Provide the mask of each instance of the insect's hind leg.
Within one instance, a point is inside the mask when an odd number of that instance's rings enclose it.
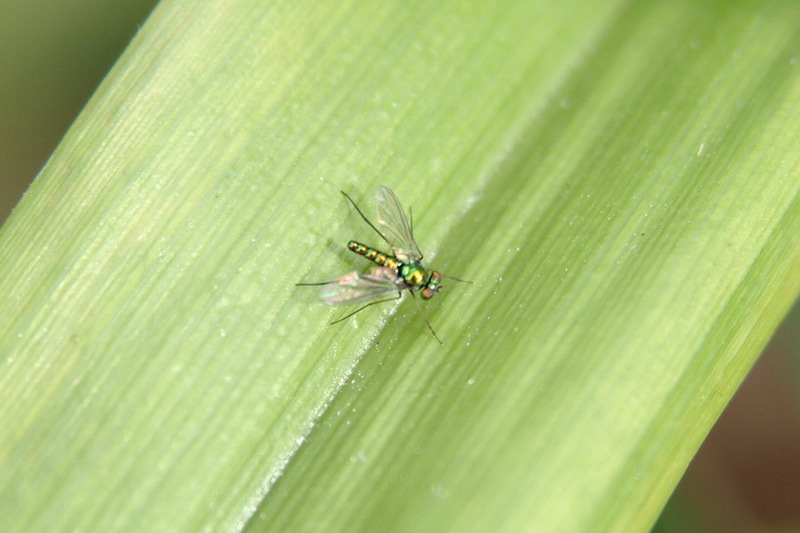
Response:
[[[383,238],[385,242],[391,244],[387,238],[375,227],[363,213],[354,201],[348,194],[343,191],[340,191],[345,197],[353,206],[356,210],[362,219],[382,238]]]
[[[400,299],[402,297],[402,293],[398,292],[396,297],[384,299],[368,303],[354,311],[330,323],[330,325],[333,325],[343,321],[351,317],[370,306],[391,301],[395,301]]]

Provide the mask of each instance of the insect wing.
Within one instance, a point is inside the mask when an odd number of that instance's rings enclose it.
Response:
[[[402,263],[417,263],[423,258],[414,238],[412,228],[407,218],[402,206],[392,190],[385,186],[380,186],[377,190],[376,197],[378,213],[378,223],[381,227],[385,236],[392,248],[394,254]]]
[[[398,293],[403,288],[397,285],[397,276],[393,270],[388,268],[374,268],[367,274],[356,272],[351,272],[339,279],[325,284],[320,291],[320,297],[325,304],[332,305],[347,305],[359,303]]]

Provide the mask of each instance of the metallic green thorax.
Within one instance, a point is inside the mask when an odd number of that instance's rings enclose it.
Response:
[[[348,249],[368,259],[381,266],[392,269],[408,288],[415,291],[422,289],[421,295],[423,299],[431,299],[438,290],[442,274],[436,271],[428,272],[419,262],[413,263],[403,263],[393,256],[352,240],[347,243]]]

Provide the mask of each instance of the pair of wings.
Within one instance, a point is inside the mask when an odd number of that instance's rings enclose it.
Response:
[[[423,257],[414,239],[412,226],[406,216],[402,206],[393,191],[385,186],[378,186],[376,193],[376,202],[378,214],[378,225],[381,231],[381,235],[387,240],[392,249],[394,256],[404,263],[418,263]]]
[[[320,297],[323,302],[329,305],[348,305],[360,303],[392,295],[399,297],[401,292],[406,286],[392,269],[384,267],[374,268],[368,273],[351,272],[336,280],[324,284],[320,291]]]
[[[326,283],[320,291],[320,297],[327,305],[347,305],[359,303],[399,293],[407,287],[391,268],[372,268],[369,273],[351,272],[336,280]],[[412,227],[398,199],[392,190],[385,186],[379,186],[376,192],[376,202],[378,214],[377,224],[379,232],[391,247],[394,256],[404,263],[415,263],[420,261],[423,256],[414,239]]]

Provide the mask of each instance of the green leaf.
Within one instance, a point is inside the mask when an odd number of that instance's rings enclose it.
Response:
[[[174,0],[157,8],[0,232],[0,349],[6,365],[0,376],[0,512],[8,531],[223,531],[648,531],[697,447],[800,290],[800,105],[800,14],[792,2],[495,2],[423,3],[391,2],[261,2],[191,3]],[[328,280],[369,264],[343,247],[350,238],[383,245],[339,194],[342,189],[371,214],[377,184],[388,184],[413,211],[414,229],[429,266],[475,283],[449,282],[423,309],[445,345],[434,340],[411,302],[372,307],[339,325],[327,325],[347,312],[320,304],[314,290],[294,284]]]

